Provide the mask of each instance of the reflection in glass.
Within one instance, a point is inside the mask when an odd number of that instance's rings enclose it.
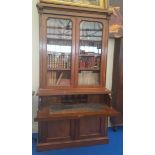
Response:
[[[100,78],[100,66],[102,46],[102,32],[103,27],[101,23],[97,22],[82,21],[80,24],[80,40],[79,59],[79,71],[78,84],[81,85],[99,85]]]
[[[71,73],[71,56],[72,36],[72,24],[71,20],[61,19],[57,19],[49,18],[47,21],[47,45],[48,63],[47,67],[48,71],[48,77],[47,75],[48,81],[48,85],[51,86],[68,86],[70,85]]]

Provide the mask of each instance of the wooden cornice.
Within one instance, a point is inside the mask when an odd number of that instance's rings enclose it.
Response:
[[[57,15],[64,15],[68,16],[67,15],[83,17],[91,17],[102,18],[100,19],[104,18],[109,19],[112,13],[112,12],[107,9],[102,9],[88,8],[73,6],[62,5],[43,3],[38,3],[37,6],[39,14],[45,13],[46,14],[52,14],[50,13]]]

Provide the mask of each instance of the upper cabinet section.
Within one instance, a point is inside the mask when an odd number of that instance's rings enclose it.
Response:
[[[48,70],[47,74],[48,74],[47,78],[47,82],[48,86],[70,86],[71,84],[71,68],[72,46],[72,26],[73,24],[71,20],[69,19],[68,19],[48,18],[47,23],[47,53],[48,57],[47,70]]]
[[[103,93],[105,89],[106,65],[107,50],[108,40],[108,21],[110,14],[108,11],[102,10],[83,8],[74,7],[62,5],[62,6],[54,4],[39,3],[37,4],[40,17],[40,66],[40,84],[39,89],[48,90],[49,95],[54,93],[59,94],[59,90],[61,94],[68,92],[71,93],[85,93],[89,92],[94,93],[96,92]],[[46,90],[43,94],[46,95]]]

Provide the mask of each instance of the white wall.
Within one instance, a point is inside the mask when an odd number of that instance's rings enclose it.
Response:
[[[39,84],[39,18],[36,6],[36,3],[40,0],[32,0],[32,90],[36,92],[38,88]],[[38,97],[36,96],[32,96],[32,117],[34,120],[34,118],[36,115],[37,110],[38,106]],[[35,122],[32,120],[32,128],[33,132],[37,132],[37,123],[33,123]]]
[[[39,16],[37,11],[36,4],[39,0],[32,0],[32,35],[32,42],[33,40],[32,47],[32,90],[36,92],[39,86]],[[112,75],[113,61],[114,43],[114,39],[109,39],[108,57],[107,64],[107,70],[106,83],[106,87],[111,90],[112,82]],[[38,131],[37,127],[37,123],[33,121],[35,116],[36,116],[38,105],[38,97],[34,95],[33,97],[32,95],[32,132],[36,132]]]
[[[106,88],[110,89],[111,91],[112,85],[112,78],[113,66],[113,62],[114,50],[114,46],[115,40],[111,38],[110,40],[109,38],[108,48],[107,63],[106,78]]]

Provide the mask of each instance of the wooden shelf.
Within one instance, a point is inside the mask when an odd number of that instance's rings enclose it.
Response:
[[[48,68],[49,71],[60,71],[58,70],[65,71],[70,71],[72,69],[66,68]]]
[[[84,71],[99,71],[99,68],[79,68],[79,70]]]
[[[109,94],[110,92],[111,91],[105,88],[70,88],[66,89],[65,88],[63,89],[59,89],[61,88],[57,89],[56,88],[54,89],[55,88],[51,89],[40,89],[42,88],[38,89],[37,96],[44,96],[59,95],[73,95],[80,94],[78,95],[83,94]]]
[[[93,54],[91,55],[81,54],[78,56],[83,57],[100,57],[102,55],[97,55]]]

